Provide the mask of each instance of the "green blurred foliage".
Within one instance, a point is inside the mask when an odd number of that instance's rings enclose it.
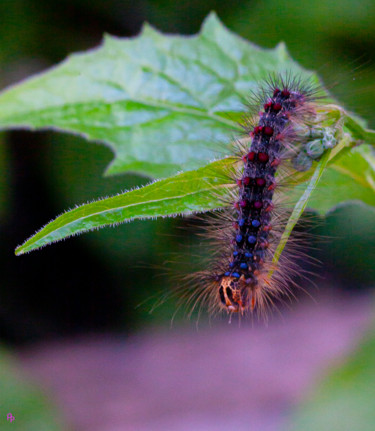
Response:
[[[360,290],[365,287],[373,288],[375,277],[375,250],[374,246],[375,242],[375,217],[374,212],[367,207],[358,202],[354,202],[345,206],[339,207],[327,216],[323,225],[321,225],[317,231],[317,235],[321,238],[317,240],[318,256],[321,262],[325,277],[333,287],[340,286],[355,292]]]
[[[375,422],[375,338],[373,329],[362,343],[358,350],[347,359],[344,364],[337,366],[318,383],[317,387],[301,407],[299,411],[295,413],[287,431],[314,431],[319,430],[326,431],[373,431]]]
[[[50,402],[44,394],[30,383],[26,381],[24,376],[20,374],[14,364],[14,358],[1,346],[0,354],[0,430],[7,430],[11,429],[15,431],[61,431],[70,429],[63,425],[59,415],[55,408],[52,408]],[[11,422],[7,421],[7,413],[11,413],[15,419]]]
[[[239,10],[233,12],[225,21],[240,34],[258,44],[262,46],[273,46],[281,40],[285,41],[293,58],[307,68],[318,71],[325,83],[343,104],[368,120],[370,125],[375,125],[375,120],[373,114],[375,106],[375,84],[374,80],[375,68],[375,61],[373,54],[375,47],[375,2],[368,0],[354,1],[356,0],[330,1],[315,0],[307,2],[296,0],[285,1],[281,0],[247,1]]]

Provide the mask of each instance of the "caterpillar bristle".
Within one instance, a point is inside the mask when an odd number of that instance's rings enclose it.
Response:
[[[182,308],[186,308],[189,317],[196,313],[199,318],[204,308],[212,316],[228,312],[230,320],[233,315],[240,317],[255,316],[266,321],[271,311],[277,310],[280,303],[287,305],[295,296],[296,291],[307,278],[311,283],[311,270],[304,265],[319,265],[317,261],[311,257],[312,239],[316,240],[316,232],[309,233],[307,228],[316,226],[317,216],[305,214],[299,222],[300,230],[294,229],[279,259],[275,260],[275,253],[298,197],[295,193],[296,186],[306,180],[306,172],[321,153],[314,148],[315,153],[309,154],[307,146],[318,139],[328,139],[328,149],[336,139],[339,127],[334,124],[327,132],[321,125],[329,105],[324,105],[320,86],[307,80],[296,77],[290,73],[280,76],[274,75],[259,85],[259,90],[251,95],[251,100],[247,101],[248,112],[241,122],[243,135],[234,139],[230,146],[232,163],[221,175],[221,180],[225,180],[225,193],[218,193],[214,195],[220,204],[217,210],[207,214],[196,214],[190,218],[194,223],[194,231],[200,241],[199,245],[194,244],[194,253],[186,253],[183,262],[189,266],[184,277],[176,276],[172,296],[179,299],[175,314]],[[201,270],[193,271],[190,263],[193,255],[200,264]],[[169,295],[159,296],[156,306],[164,301]]]
[[[194,288],[186,288],[184,296],[190,296],[186,303],[192,311],[204,304],[212,315],[221,311],[242,316],[254,313],[267,320],[267,313],[276,307],[276,303],[294,296],[293,291],[297,285],[296,278],[306,276],[298,266],[297,259],[306,256],[306,245],[297,233],[288,242],[277,263],[273,262],[274,254],[292,210],[292,199],[288,190],[292,190],[301,180],[305,166],[296,168],[296,159],[301,153],[301,148],[312,136],[318,117],[317,108],[321,99],[320,86],[294,76],[290,73],[283,76],[270,76],[251,97],[247,104],[249,112],[240,124],[245,135],[234,141],[232,148],[233,166],[225,173],[228,183],[225,195],[216,196],[225,207],[207,217],[201,234],[211,243],[210,263],[206,264],[206,269],[186,278],[189,285],[193,279]]]

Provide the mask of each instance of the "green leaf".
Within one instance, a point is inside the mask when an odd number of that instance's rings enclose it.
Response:
[[[302,215],[313,192],[315,191],[318,184],[328,163],[331,150],[327,150],[320,161],[317,165],[309,183],[304,189],[302,195],[296,204],[289,218],[281,237],[278,245],[275,251],[272,262],[275,266],[277,264],[291,234],[295,226]],[[270,269],[269,275],[271,276],[275,269]]]
[[[251,92],[257,90],[259,82],[275,72],[287,71],[308,79],[312,84],[319,82],[317,76],[302,69],[290,58],[283,44],[269,50],[261,49],[228,31],[212,13],[206,20],[200,33],[195,37],[165,36],[146,25],[139,37],[130,40],[106,37],[102,46],[90,52],[71,56],[59,66],[0,94],[0,128],[16,127],[51,128],[80,134],[91,140],[104,142],[114,151],[115,158],[106,172],[114,174],[131,170],[155,177],[162,177],[180,170],[189,172],[140,189],[79,207],[62,215],[48,225],[17,249],[18,255],[66,237],[95,228],[140,218],[147,218],[206,211],[223,205],[217,198],[225,184],[228,159],[208,165],[209,161],[232,152],[230,145],[238,128],[236,121],[244,110],[244,103]],[[285,233],[287,238],[311,195],[310,205],[322,213],[349,198],[361,188],[359,199],[372,205],[374,197],[371,164],[361,153],[352,171],[343,155],[349,158],[350,147],[359,141],[374,142],[374,132],[365,129],[363,123],[334,104],[319,108],[324,122],[338,124],[344,137],[331,154],[332,169],[323,178],[328,185],[327,193],[313,192],[309,184],[312,172],[305,176],[307,190],[299,188],[303,201],[295,210]],[[347,185],[350,181],[358,181],[354,188]],[[321,163],[318,167],[319,179],[323,172]],[[360,176],[367,171],[365,179]]]
[[[331,375],[319,384],[314,393],[300,408],[295,414],[288,429],[292,431],[302,430],[307,431],[325,430],[334,431],[373,431],[375,421],[375,375],[374,371],[375,361],[375,337],[373,331],[362,344],[358,351],[353,354],[344,365],[334,370]]]
[[[48,224],[16,250],[17,256],[76,234],[88,231],[93,229],[137,219],[152,218],[204,212],[219,208],[225,205],[225,201],[218,199],[233,183],[228,184],[228,172],[233,166],[235,158],[228,158],[212,163],[195,171],[191,171],[158,181],[139,189],[124,193],[81,206],[65,213]],[[347,147],[341,146],[341,152],[346,154],[340,158],[337,154],[327,169],[331,154],[336,150],[328,150],[316,166],[314,171],[308,173],[309,180],[296,186],[294,192],[298,200],[287,224],[274,256],[274,263],[278,261],[292,231],[307,205],[321,214],[325,214],[329,210],[338,205],[351,200],[360,200],[375,207],[374,173],[375,161],[370,146],[363,146],[346,151]],[[322,187],[317,188],[320,178]]]
[[[201,32],[195,36],[166,36],[145,24],[140,36],[132,39],[121,39],[107,35],[101,47],[88,52],[69,56],[64,62],[48,71],[4,91],[0,96],[0,128],[54,129],[82,135],[89,140],[102,142],[111,148],[115,157],[107,170],[107,174],[116,174],[128,171],[134,171],[154,177],[165,177],[177,172],[196,169],[215,159],[228,155],[228,145],[238,130],[237,121],[244,110],[251,91],[256,90],[259,82],[275,72],[288,71],[318,83],[317,76],[305,71],[293,61],[282,43],[273,49],[261,49],[227,30],[213,13],[204,22]]]
[[[339,157],[325,169],[319,188],[311,196],[308,206],[323,215],[329,211],[334,209],[337,205],[341,205],[350,201],[359,201],[370,206],[375,210],[375,158],[373,150],[369,145],[362,145],[345,152],[343,156]]]
[[[224,194],[228,187],[228,173],[233,165],[234,159],[228,158],[223,160],[211,163],[207,166],[196,171],[186,172],[164,180],[157,181],[147,186],[81,206],[61,215],[47,225],[22,245],[16,249],[16,254],[20,255],[70,236],[97,228],[133,220],[177,215],[182,214],[186,215],[218,208],[223,205],[220,196]]]

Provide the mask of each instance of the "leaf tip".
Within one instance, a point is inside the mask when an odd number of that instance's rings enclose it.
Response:
[[[201,33],[203,33],[208,31],[212,31],[215,27],[219,26],[221,27],[225,27],[224,25],[217,14],[216,11],[210,11],[208,15],[204,18],[201,29]]]
[[[275,50],[280,56],[283,60],[290,60],[291,58],[285,42],[283,40],[276,45]]]
[[[22,250],[22,246],[20,246],[16,248],[15,251],[15,255],[18,256],[23,255],[25,253],[23,249]]]
[[[203,21],[203,25],[204,25],[210,21],[216,22],[214,21],[220,21],[220,20],[216,11],[213,10],[212,9],[204,19]]]
[[[140,33],[140,36],[150,36],[158,34],[162,34],[159,31],[148,22],[147,21],[142,24],[142,25]]]

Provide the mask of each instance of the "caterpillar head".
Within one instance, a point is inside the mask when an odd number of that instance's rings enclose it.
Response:
[[[219,291],[220,301],[222,305],[227,311],[231,313],[235,312],[235,313],[239,312],[242,314],[248,307],[249,300],[248,299],[248,287],[244,280],[244,276],[242,274],[241,278],[230,276],[224,276],[221,278]]]

